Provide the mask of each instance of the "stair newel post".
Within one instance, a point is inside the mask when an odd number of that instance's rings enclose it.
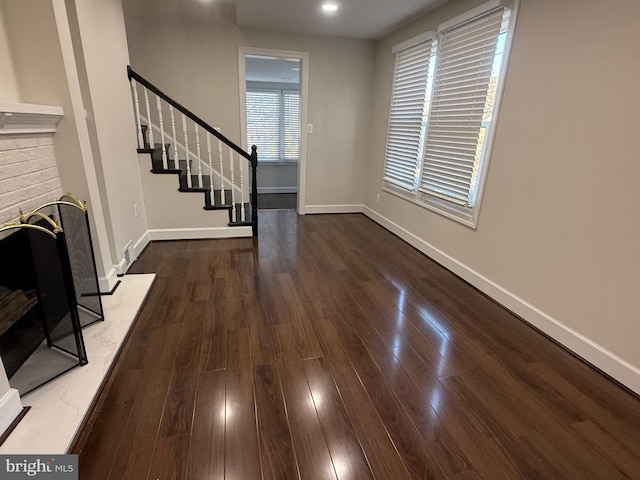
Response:
[[[192,183],[190,161],[189,157],[188,136],[186,117],[185,114],[182,114],[182,123],[184,138],[184,145],[186,156],[186,166],[187,184],[187,188],[192,188]]]
[[[207,133],[206,137],[207,141],[208,164],[209,168],[210,184],[209,188],[210,192],[211,202],[213,205],[215,202],[214,196],[213,177],[212,159],[211,140],[211,136]]]
[[[235,191],[234,168],[234,163],[233,150],[230,146],[229,149],[230,171],[231,194],[232,216],[232,221],[237,222],[237,214],[235,202]]]
[[[137,88],[137,84],[135,79],[131,79],[131,84],[133,95],[137,129],[137,134],[138,148],[143,149],[144,147],[144,139],[143,135],[140,114],[139,101]]]
[[[170,112],[172,132],[174,157],[173,160],[175,170],[176,169],[179,169],[179,163],[178,148],[176,132],[175,120],[174,109],[171,104],[169,107]]]
[[[148,95],[148,91],[145,86],[143,90],[144,92],[144,97],[146,109],[148,125],[148,133],[149,149],[153,149],[155,144],[154,141],[153,129],[151,117],[151,113]]]
[[[202,162],[201,161],[201,152],[200,143],[199,128],[198,123],[194,124],[195,128],[196,149],[196,153],[198,166],[198,187],[201,188],[203,187]]]
[[[250,159],[252,171],[251,201],[252,215],[252,226],[253,236],[257,238],[258,232],[258,204],[257,181],[257,175],[258,157],[256,144],[251,147],[251,154]]]
[[[168,162],[166,149],[165,144],[165,137],[163,120],[163,116],[160,97],[156,96],[156,105],[158,113],[159,119],[159,123],[161,138],[161,144],[162,162],[164,170],[168,169]]]
[[[240,220],[245,222],[246,217],[244,197],[245,191],[245,168],[244,170],[245,159],[239,156],[239,165],[240,187],[241,194],[240,209]]]
[[[226,205],[226,198],[224,182],[224,173],[223,158],[223,154],[222,141],[218,138],[218,147],[220,172],[221,195],[221,205]],[[220,132],[220,128],[216,127],[216,131]]]

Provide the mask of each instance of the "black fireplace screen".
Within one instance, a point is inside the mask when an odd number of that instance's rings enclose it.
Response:
[[[99,294],[99,287],[86,206],[70,195],[65,195],[61,199],[64,203],[57,204],[62,228],[64,232],[69,260],[72,273],[73,283],[80,322],[82,327],[104,320],[103,308],[101,298]],[[84,206],[84,210],[76,206]]]
[[[11,386],[24,394],[77,366],[87,364],[87,359],[81,327],[104,319],[93,255],[86,206],[71,196],[65,196],[60,201],[52,202],[21,218],[22,224],[0,227],[0,235],[11,234],[0,238],[0,352]]]

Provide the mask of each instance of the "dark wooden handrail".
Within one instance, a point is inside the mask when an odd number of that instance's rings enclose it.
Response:
[[[136,72],[129,66],[127,66],[127,72],[129,80],[134,79],[185,115],[204,129],[213,135],[246,159],[252,162],[252,166],[258,166],[253,164],[254,160],[254,151],[252,147],[252,153],[248,153],[236,144],[188,109],[164,93],[158,88],[146,79]],[[257,153],[255,153],[255,160],[257,165]]]

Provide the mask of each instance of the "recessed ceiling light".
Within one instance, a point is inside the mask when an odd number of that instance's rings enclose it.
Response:
[[[322,4],[322,10],[325,12],[329,13],[333,13],[337,11],[338,9],[338,5],[334,3],[326,3]]]

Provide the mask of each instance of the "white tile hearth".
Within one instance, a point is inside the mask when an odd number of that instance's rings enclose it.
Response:
[[[155,278],[154,274],[128,275],[121,278],[121,283],[112,296],[102,296],[106,320],[87,327],[83,331],[89,364],[76,368],[29,394],[21,398],[23,405],[32,407],[0,448],[1,454],[59,454],[66,453],[74,437],[103,381]]]

